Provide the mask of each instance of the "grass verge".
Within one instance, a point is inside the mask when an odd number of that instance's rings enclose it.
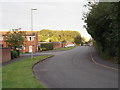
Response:
[[[109,62],[115,63],[118,64],[118,61],[116,57],[112,57],[107,55],[107,54],[102,52],[101,49],[101,47],[96,45],[95,43],[94,47],[97,51],[97,53],[98,53],[100,57]]]
[[[36,79],[32,72],[32,65],[33,65],[37,62],[50,56],[52,55],[47,55],[45,56],[37,56],[32,59],[30,58],[23,59],[19,61],[14,62],[10,64],[6,65],[2,67],[2,88],[44,88],[44,86],[40,84],[41,83],[37,80]]]
[[[54,50],[69,50],[74,48],[76,47],[65,47],[63,48],[58,48]]]

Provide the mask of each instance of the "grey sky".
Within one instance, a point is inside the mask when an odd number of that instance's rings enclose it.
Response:
[[[75,30],[80,32],[82,36],[85,36],[86,38],[90,38],[90,36],[83,27],[84,23],[85,24],[83,20],[82,22],[83,12],[88,11],[82,6],[87,3],[86,2],[85,0],[49,0],[43,0],[35,1],[33,2],[32,0],[28,2],[14,2],[14,0],[10,1],[12,2],[7,2],[7,0],[4,0],[6,1],[0,3],[0,9],[1,11],[0,16],[1,20],[0,24],[0,30],[9,30],[15,28],[22,28],[22,30],[31,30],[31,13],[30,9],[32,8],[36,8],[39,9],[33,12],[34,16],[33,15],[34,25],[34,30],[48,29],[55,30]]]

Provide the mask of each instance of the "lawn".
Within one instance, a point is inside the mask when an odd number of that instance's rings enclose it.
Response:
[[[74,48],[76,47],[65,47],[63,48],[58,48],[54,50],[69,50]]]
[[[39,61],[50,56],[51,55],[48,55],[44,56],[38,56],[34,57],[34,59],[29,58],[23,59],[19,61],[14,62],[10,64],[6,65],[2,67],[2,88],[44,88],[44,86],[40,84],[40,83],[33,74],[32,72],[32,68],[33,64],[34,64]]]

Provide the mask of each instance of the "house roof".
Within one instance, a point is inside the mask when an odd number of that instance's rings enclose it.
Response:
[[[35,36],[37,33],[37,31],[21,31],[24,32],[26,36]],[[0,31],[0,35],[1,33],[3,37],[8,31]],[[13,32],[11,31],[10,31],[11,33]]]

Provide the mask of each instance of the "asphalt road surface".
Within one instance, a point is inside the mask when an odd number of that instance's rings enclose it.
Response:
[[[36,78],[39,79],[42,84],[47,88],[118,88],[118,71],[117,71],[110,69],[102,67],[93,63],[91,59],[90,52],[90,47],[86,46],[81,46],[83,47],[77,47],[73,49],[67,51],[53,52],[54,55],[55,53],[55,56],[46,60],[43,62],[36,64],[33,69],[35,73]],[[52,52],[50,53],[52,54]]]

